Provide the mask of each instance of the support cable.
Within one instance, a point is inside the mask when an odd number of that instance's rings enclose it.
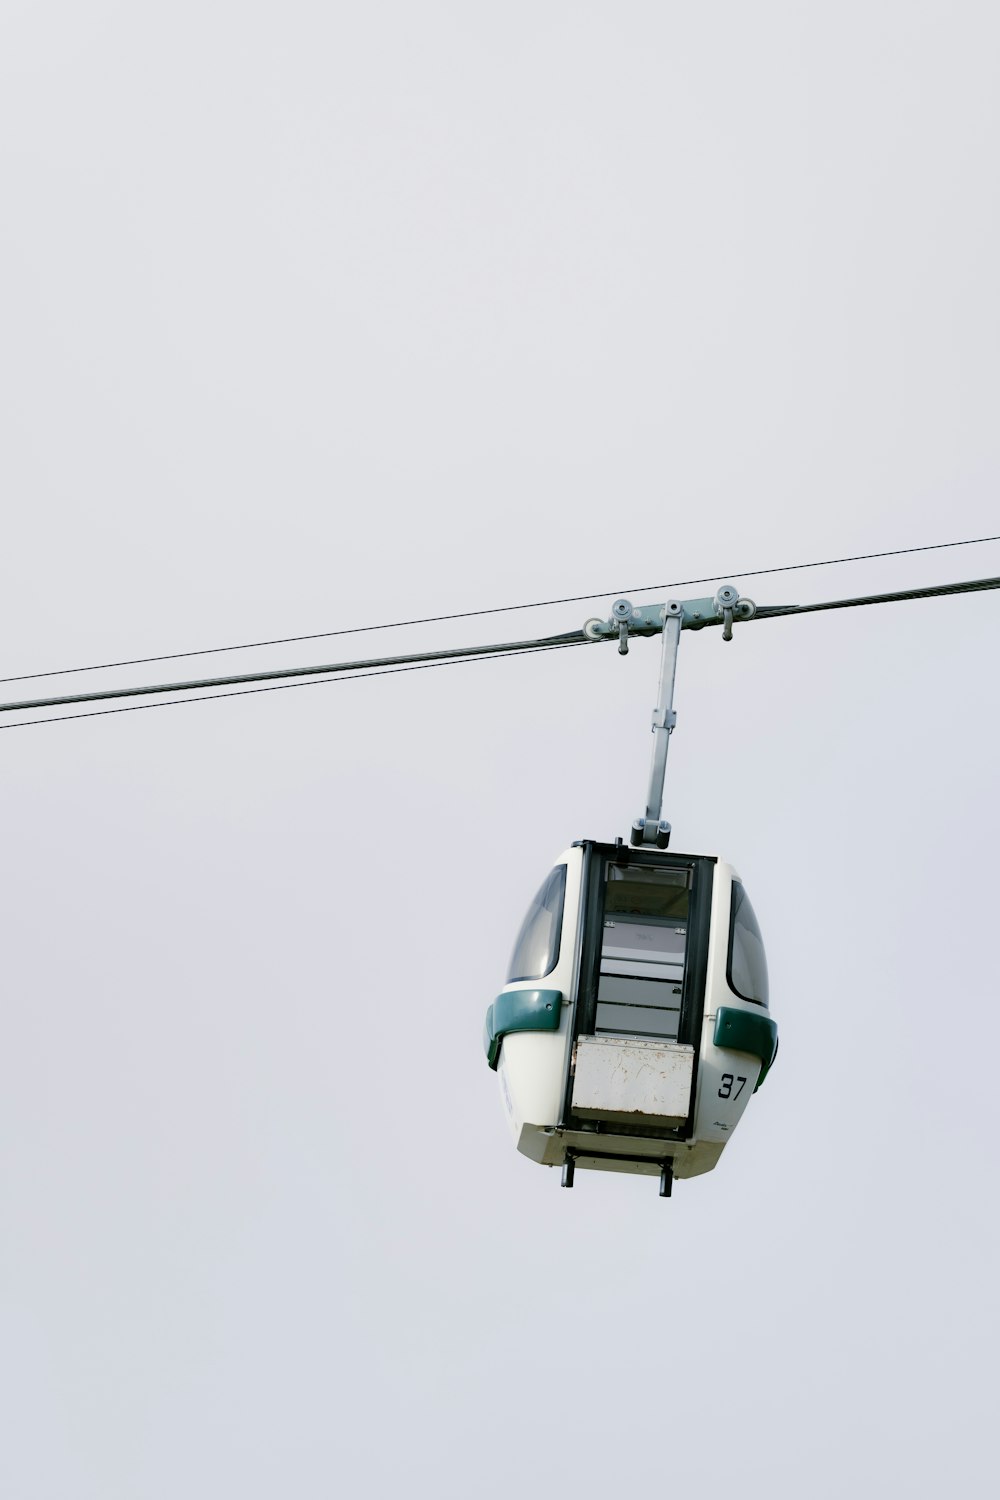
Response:
[[[485,659],[500,655],[520,655],[542,650],[575,645],[598,644],[613,637],[591,637],[578,630],[543,638],[347,662],[288,668],[205,679],[127,687],[73,695],[0,703],[0,713],[69,706],[130,697],[188,692],[295,678],[326,678],[341,674],[379,675],[380,669],[439,664],[464,659]],[[757,606],[750,620],[987,591],[1000,588],[1000,576],[802,605]],[[723,623],[717,619],[704,621],[702,626]],[[54,720],[35,720],[26,722],[37,723]],[[90,715],[68,715],[64,717],[84,717]],[[202,701],[175,699],[169,701]]]
[[[279,669],[211,678],[110,689],[86,693],[17,701],[0,704],[0,713],[68,706],[131,697],[185,692],[294,678],[319,677],[348,673],[370,673],[380,668],[434,663],[465,658],[513,654],[566,645],[593,644],[578,631],[532,640],[457,648],[364,660]]]
[[[984,579],[891,592],[802,605],[757,606],[753,619],[762,619],[878,604],[910,601],[920,599],[994,590],[1000,587],[1000,578],[993,577]]]
[[[500,658],[498,655],[416,663],[404,666],[321,677],[304,681],[285,682],[256,687],[141,703],[35,719],[20,720],[0,725],[0,732],[38,724],[56,723],[71,720],[134,712],[186,704],[214,702],[218,699],[248,696],[271,692],[333,684],[406,672],[458,665],[473,665]],[[522,650],[503,653],[503,659],[518,656],[531,655],[567,649],[589,643],[584,637],[552,645],[539,645]]]
[[[570,603],[583,602],[612,595],[664,591],[718,581],[722,578],[748,578],[844,564],[989,543],[1000,541],[998,535],[968,539],[756,569],[731,569],[710,576],[621,589],[606,589],[592,593],[433,616],[346,627],[328,631],[246,642],[143,657],[118,660],[0,677],[0,683],[21,681],[187,658],[202,655],[256,649],[380,630],[397,629]]]

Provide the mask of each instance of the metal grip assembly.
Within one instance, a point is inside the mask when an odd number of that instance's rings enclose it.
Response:
[[[627,655],[630,635],[663,635],[658,694],[652,717],[654,742],[645,815],[633,821],[629,839],[633,845],[667,849],[672,825],[661,817],[666,765],[670,736],[676,724],[673,700],[677,653],[681,631],[722,624],[722,640],[732,641],[734,623],[752,618],[757,609],[753,601],[741,598],[734,585],[725,584],[711,597],[635,607],[625,598],[615,601],[609,620],[590,619],[582,629],[589,639],[608,639],[617,635],[619,655]]]
[[[618,624],[619,642],[618,650],[620,655],[628,655],[628,636],[629,624],[633,617],[633,608],[630,602],[624,599],[619,599],[612,607],[612,619]]]

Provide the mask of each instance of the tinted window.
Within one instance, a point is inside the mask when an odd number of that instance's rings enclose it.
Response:
[[[689,907],[689,873],[682,869],[654,869],[643,867],[626,867],[608,866],[604,916],[609,917],[617,913],[631,915],[644,919],[661,920],[671,922],[686,921]]]
[[[728,968],[727,974],[730,986],[740,997],[768,1006],[768,982],[766,958],[761,934],[753,908],[742,883],[734,881],[732,888],[732,908]]]
[[[529,908],[513,950],[506,982],[544,977],[553,969],[558,959],[563,912],[567,869],[564,864],[555,868],[547,878]]]
[[[675,1040],[679,1034],[683,989],[690,878],[688,870],[611,865],[607,868],[603,930],[595,1027],[596,1034],[639,1035]]]

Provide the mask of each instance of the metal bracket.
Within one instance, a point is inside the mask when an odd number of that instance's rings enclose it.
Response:
[[[628,641],[629,627],[634,617],[634,610],[629,600],[619,599],[612,607],[610,624],[617,624],[619,639],[619,654],[624,655],[628,654]]]
[[[633,636],[651,636],[661,633],[666,619],[679,609],[682,629],[700,630],[708,626],[723,625],[723,639],[731,640],[733,623],[753,618],[757,608],[752,600],[741,597],[733,585],[724,585],[712,596],[681,601],[647,604],[635,608],[628,599],[618,599],[612,607],[611,616],[607,621],[596,618],[588,619],[583,628],[585,636],[593,640],[619,637],[619,654],[627,654],[627,639]]]
[[[634,607],[628,599],[620,599],[614,602],[609,620],[590,619],[584,626],[584,635],[595,640],[617,637],[619,654],[627,654],[629,636],[663,635],[658,694],[652,717],[654,741],[645,816],[632,822],[631,844],[668,848],[672,826],[661,818],[666,765],[670,736],[676,724],[673,700],[677,653],[681,631],[722,624],[724,641],[731,641],[734,623],[752,618],[757,607],[750,599],[742,599],[734,586],[725,584],[713,596],[684,601],[671,600],[664,603]]]

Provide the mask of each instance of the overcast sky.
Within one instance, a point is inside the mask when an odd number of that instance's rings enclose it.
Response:
[[[756,623],[683,638],[666,804],[679,849],[728,857],[745,879],[766,938],[782,1055],[716,1170],[659,1201],[654,1179],[579,1172],[574,1192],[512,1149],[480,1035],[526,904],[558,854],[575,838],[615,838],[643,808],[659,645],[571,651],[2,731],[4,1020],[0,1048],[0,1491],[6,1500],[320,1500],[333,1495],[479,1497],[986,1496],[995,1488],[996,1285],[998,594]],[[1000,574],[999,544],[754,579],[752,569],[999,533],[1000,14],[992,3],[463,3],[5,0],[0,9],[0,472],[6,522],[0,554],[0,676],[339,629],[344,637],[4,686],[3,698],[548,634],[707,574],[773,604]],[[362,625],[586,594],[577,603],[361,636]]]

